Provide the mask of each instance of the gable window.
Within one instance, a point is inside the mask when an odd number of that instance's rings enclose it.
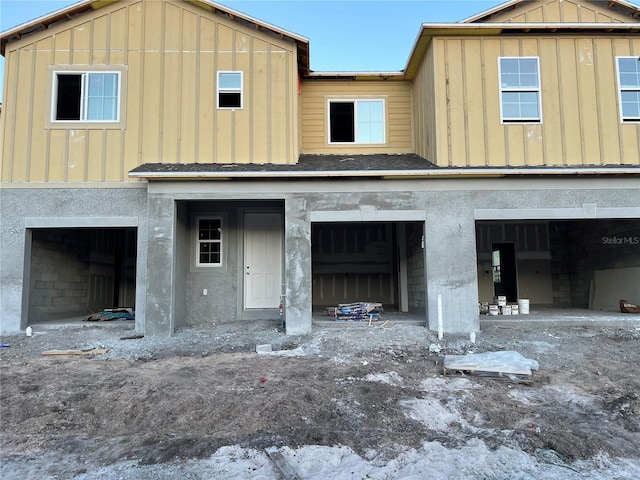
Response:
[[[243,76],[242,72],[228,71],[219,71],[217,74],[217,100],[219,109],[237,109],[242,108],[243,104],[242,92],[243,88]]]
[[[91,122],[118,122],[120,114],[120,72],[65,72],[54,72],[54,91],[52,121]]]
[[[341,100],[329,100],[329,143],[385,144],[385,105],[382,99]]]
[[[222,266],[222,219],[219,217],[201,217],[197,219],[197,253],[196,266]]]
[[[501,119],[503,123],[541,123],[539,60],[538,57],[501,57],[499,63]]]
[[[618,71],[618,79],[620,102],[621,118],[622,122],[640,122],[640,58],[636,57],[617,57]]]

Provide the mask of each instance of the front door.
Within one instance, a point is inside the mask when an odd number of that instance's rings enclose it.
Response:
[[[280,295],[282,291],[282,217],[280,213],[246,212],[244,216],[244,305],[245,309],[278,308],[280,301]]]

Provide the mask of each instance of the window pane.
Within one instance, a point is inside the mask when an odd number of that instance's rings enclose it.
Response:
[[[503,118],[509,120],[536,120],[540,117],[539,113],[538,92],[502,92]]]
[[[118,83],[118,74],[114,73],[89,73],[87,84],[87,120],[94,120],[113,121],[117,120]]]
[[[527,87],[539,87],[539,79],[537,59],[533,58],[500,58],[501,86],[510,88]]]
[[[221,108],[241,108],[241,93],[237,92],[219,92],[219,97],[218,106]]]
[[[635,119],[636,120],[640,119],[640,91],[634,91],[630,92],[621,92],[622,106],[622,110],[623,118],[627,120]]]
[[[330,142],[355,142],[354,116],[354,102],[332,102],[330,105]]]
[[[242,89],[242,76],[240,72],[218,72],[218,89]]]
[[[219,219],[199,219],[199,240],[219,240],[221,237],[221,225]]]
[[[55,120],[80,120],[81,102],[81,91],[82,75],[78,74],[57,74],[57,92]]]
[[[384,107],[382,101],[357,101],[357,115],[358,129],[357,127],[358,136],[357,141],[360,143],[384,143]]]

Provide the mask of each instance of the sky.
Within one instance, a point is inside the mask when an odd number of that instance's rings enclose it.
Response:
[[[312,70],[318,72],[364,72],[368,71],[383,72],[401,71],[405,65],[422,23],[456,22],[503,3],[499,0],[289,0],[222,0],[217,2],[255,18],[307,38],[310,43],[310,62]],[[0,0],[0,31],[5,31],[21,24],[77,3],[75,0]],[[2,79],[4,72],[4,59],[0,56],[0,96],[2,91]],[[632,2],[640,5],[640,0]]]

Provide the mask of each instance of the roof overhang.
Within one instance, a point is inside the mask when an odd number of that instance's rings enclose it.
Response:
[[[474,36],[483,37],[516,35],[520,36],[563,35],[637,35],[640,31],[640,22],[636,23],[443,23],[423,24],[413,46],[404,71],[405,79],[413,79],[423,59],[425,53],[434,37],[453,37]]]
[[[215,14],[221,15],[235,22],[297,44],[298,66],[301,75],[309,74],[309,40],[304,37],[259,20],[209,0],[182,0]],[[17,26],[0,34],[0,53],[3,57],[8,43],[21,39],[31,34],[43,31],[62,22],[67,21],[86,13],[118,2],[123,0],[84,0],[75,4]]]
[[[500,4],[482,12],[473,15],[460,21],[460,23],[469,23],[486,21],[496,14],[500,14],[513,8],[527,0],[511,0]],[[609,0],[606,2],[599,2],[595,1],[594,3],[606,3],[608,8],[622,12],[632,18],[640,17],[640,7],[624,0]]]
[[[547,176],[564,177],[589,176],[640,176],[640,167],[626,167],[622,166],[569,168],[570,167],[521,167],[492,168],[486,167],[472,168],[468,167],[452,168],[437,168],[402,170],[330,170],[302,171],[298,170],[280,171],[261,170],[257,168],[251,171],[230,171],[180,170],[180,165],[172,164],[170,169],[164,170],[150,169],[145,171],[144,164],[133,171],[129,172],[129,177],[150,180],[236,180],[259,179],[263,180],[288,179],[319,179],[360,178],[364,179],[373,178],[396,179],[455,178],[485,178]]]

